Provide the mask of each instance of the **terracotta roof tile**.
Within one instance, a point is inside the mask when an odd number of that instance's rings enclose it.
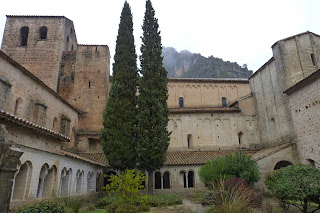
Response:
[[[92,161],[93,161],[105,166],[109,166],[106,158],[104,153],[78,153],[79,156],[80,154],[80,156],[91,160]]]
[[[260,150],[253,155],[253,158],[257,161],[258,161],[275,153],[286,148],[291,146],[296,143],[291,142],[290,143],[286,143],[284,144],[278,145],[271,147]]]
[[[59,139],[63,141],[70,141],[70,138],[66,136],[61,134],[54,131],[38,125],[24,119],[8,113],[3,110],[0,109],[0,118],[4,119],[8,121],[12,122],[24,127],[28,128],[33,129],[39,132]]]
[[[236,150],[226,150],[224,151],[191,151],[171,152],[167,152],[166,160],[165,165],[169,166],[178,165],[201,165],[212,159],[213,159],[219,156],[224,156],[229,153],[232,152],[236,152]],[[249,155],[253,155],[253,154],[258,151],[242,151],[245,153]]]

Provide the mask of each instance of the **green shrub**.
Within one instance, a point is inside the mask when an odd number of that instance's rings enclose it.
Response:
[[[148,202],[147,202],[149,206],[154,207],[160,207],[176,205],[182,204],[182,200],[180,196],[172,194],[160,194],[158,195],[149,195],[148,198]]]
[[[256,182],[260,179],[258,167],[257,163],[252,157],[245,154],[241,152],[236,152],[234,153],[230,153],[223,157],[220,156],[210,161],[209,161],[200,168],[198,173],[201,181],[208,187],[212,187],[212,182],[218,182],[222,180],[226,180],[230,178],[242,178],[246,180],[251,185]]]
[[[68,213],[68,211],[66,207],[62,204],[55,201],[41,201],[41,202],[24,206],[18,209],[17,212],[18,213],[40,213],[38,212],[45,213]]]
[[[130,204],[145,205],[147,201],[147,195],[144,195],[139,192],[144,189],[144,187],[143,183],[145,180],[145,176],[140,170],[137,174],[134,170],[126,170],[125,172],[120,175],[110,175],[108,180],[110,181],[110,184],[106,185],[107,186],[103,188],[108,192],[109,196],[115,196],[118,198],[117,202],[121,203]]]
[[[311,201],[319,203],[319,199],[314,199],[320,192],[320,171],[310,165],[292,165],[290,166],[273,171],[267,174],[266,178],[264,182],[266,186],[281,202],[285,206],[292,205],[304,212],[308,212],[308,209],[310,209],[310,203]],[[320,209],[320,206],[317,208]],[[315,212],[315,209],[312,211]]]
[[[212,189],[213,189],[209,195],[208,193],[208,198],[210,199],[210,203],[213,204],[211,208],[210,207],[209,212],[220,213],[246,213],[248,212],[248,208],[251,202],[253,201],[255,192],[249,187],[239,186],[235,187],[231,187],[228,189],[224,186],[226,186],[225,182],[222,180],[217,183],[213,184]]]
[[[95,207],[98,209],[102,209],[106,207],[108,205],[114,203],[118,201],[118,198],[114,196],[107,196],[105,197],[104,197],[100,199],[95,203]]]
[[[87,210],[91,211],[96,209],[96,208],[94,204],[90,204],[87,208]]]
[[[58,202],[64,204],[67,208],[71,209],[73,213],[79,213],[80,208],[82,207],[83,203],[84,200],[82,196],[72,196],[68,197],[62,197],[57,199]]]

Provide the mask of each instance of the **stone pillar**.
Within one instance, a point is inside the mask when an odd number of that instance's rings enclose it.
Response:
[[[0,213],[6,213],[9,211],[9,207],[10,203],[13,184],[14,175],[17,170],[17,165],[19,161],[19,159],[23,153],[19,148],[14,148],[13,145],[7,142],[6,139],[7,132],[4,125],[0,124],[0,184]]]

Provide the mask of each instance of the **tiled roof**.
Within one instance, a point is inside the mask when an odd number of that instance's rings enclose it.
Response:
[[[289,143],[287,143],[271,147],[263,149],[257,152],[253,155],[253,158],[257,161],[258,161],[275,153],[286,148],[291,146],[296,143],[291,142]]]
[[[217,113],[224,112],[238,112],[242,111],[238,108],[232,107],[197,107],[199,108],[196,107],[192,108],[169,108],[169,112],[172,114],[189,113],[210,113],[219,112]]]
[[[86,157],[82,156],[79,154],[74,153],[62,150],[60,150],[60,154],[62,154],[69,157],[75,158],[75,159],[84,161],[89,163],[98,165],[102,166],[106,166],[106,164],[101,163],[90,159]]]
[[[80,154],[80,156],[91,160],[104,166],[108,166],[108,163],[104,153],[78,153],[79,156]]]
[[[41,126],[35,124],[22,118],[16,116],[8,113],[3,110],[0,109],[0,118],[4,119],[11,122],[15,123],[18,125],[28,128],[32,129],[43,134],[51,136],[55,138],[57,138],[63,141],[70,141],[70,138],[56,132]]]
[[[212,159],[213,159],[219,156],[224,156],[229,153],[232,152],[236,152],[236,150],[227,150],[225,151],[184,151],[178,152],[180,151],[174,152],[167,152],[166,160],[165,165],[169,166],[178,165],[201,165]],[[253,155],[253,154],[258,151],[242,151],[245,153],[249,155]]]
[[[23,73],[38,83],[51,93],[53,95],[60,100],[65,104],[80,114],[84,113],[72,105],[64,99],[57,93],[49,87],[42,81],[37,77],[21,65],[16,61],[7,55],[2,51],[0,49],[0,57],[1,57],[8,62],[13,66],[20,70]]]

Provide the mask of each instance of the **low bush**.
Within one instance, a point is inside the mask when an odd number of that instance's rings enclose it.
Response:
[[[160,194],[158,195],[149,195],[147,200],[147,204],[152,207],[160,207],[176,205],[182,204],[182,200],[180,196],[171,194]]]
[[[20,213],[39,213],[37,212],[46,213],[69,213],[69,212],[66,207],[62,204],[55,201],[41,201],[41,202],[24,206],[20,208],[15,212]]]
[[[82,207],[84,200],[85,199],[81,196],[72,196],[68,197],[62,197],[57,199],[57,202],[64,204],[66,207],[72,210],[72,213],[79,213],[81,207]]]
[[[102,209],[109,205],[118,201],[118,198],[114,196],[107,196],[105,197],[104,197],[98,200],[95,204],[95,208],[100,209]]]

